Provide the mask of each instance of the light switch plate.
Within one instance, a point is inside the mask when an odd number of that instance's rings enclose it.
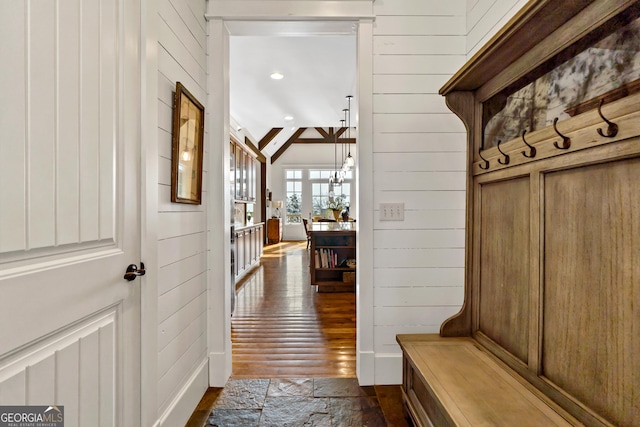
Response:
[[[380,221],[404,221],[404,203],[380,203]]]

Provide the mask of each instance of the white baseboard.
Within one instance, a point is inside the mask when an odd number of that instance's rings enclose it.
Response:
[[[375,355],[375,385],[393,385],[402,384],[402,353],[379,353]]]
[[[358,381],[361,386],[366,386],[375,385],[375,353],[371,351],[362,351],[358,353],[359,357],[358,360],[357,373]]]
[[[158,427],[172,427],[185,425],[204,394],[208,387],[209,360],[205,358],[201,362],[177,395],[164,410],[159,419],[154,425]]]
[[[209,387],[224,387],[232,372],[232,356],[231,352],[219,353],[213,353],[209,353]]]

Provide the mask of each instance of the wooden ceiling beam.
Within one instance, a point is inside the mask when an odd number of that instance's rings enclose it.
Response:
[[[258,146],[260,151],[262,151],[273,139],[278,134],[284,129],[282,128],[273,128],[259,141]]]
[[[307,128],[302,127],[297,129],[289,139],[272,155],[271,160],[271,164],[275,163],[275,162],[291,145],[296,140],[305,132]]]
[[[257,156],[257,160],[261,162],[261,163],[265,163],[266,161],[266,156],[260,152],[260,151],[252,142],[249,138],[245,136],[245,143]]]
[[[320,127],[316,127],[315,130],[319,133],[325,138],[327,138],[329,137],[329,133],[322,128]],[[333,128],[329,128],[330,130]]]
[[[333,138],[299,138],[292,143],[315,144],[332,144],[337,143]],[[336,140],[338,144],[356,144],[356,138],[343,138]]]

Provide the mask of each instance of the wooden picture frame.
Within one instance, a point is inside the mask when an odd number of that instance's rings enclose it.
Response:
[[[201,204],[202,192],[202,170],[204,150],[203,146],[204,124],[204,107],[181,83],[177,81],[174,101],[172,143],[172,168],[171,201],[175,203]]]

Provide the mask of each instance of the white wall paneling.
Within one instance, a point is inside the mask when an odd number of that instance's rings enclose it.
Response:
[[[525,0],[474,0],[468,2],[467,27],[467,57],[469,58],[479,50],[501,28],[528,2]]]
[[[371,0],[355,0],[343,1],[329,0],[307,1],[275,0],[266,1],[262,0],[217,0],[209,2],[207,17],[212,18],[244,19],[255,20],[262,19],[269,20],[280,17],[304,19],[316,19],[320,18],[325,20],[367,17],[371,16]]]
[[[206,275],[202,273],[194,277],[175,287],[169,291],[159,296],[158,319],[161,322],[187,304],[192,300],[203,295],[206,289]]]
[[[430,248],[453,247],[464,248],[464,230],[456,229],[436,229],[432,230],[424,229],[418,230],[374,230],[374,241],[379,242],[387,248],[402,248],[413,249]]]
[[[176,82],[181,82],[205,107],[208,99],[207,83],[206,26],[203,14],[206,2],[202,0],[162,0],[157,3],[156,31],[157,35],[156,110],[151,112],[157,115],[156,145],[157,161],[156,191],[157,195],[157,267],[157,361],[157,421],[159,425],[175,425],[184,424],[206,388],[201,376],[207,373],[206,356],[207,351],[206,292],[208,277],[207,252],[207,203],[209,187],[209,128],[205,122],[205,155],[203,165],[203,202],[200,206],[171,203],[171,157],[173,100]]]
[[[376,8],[377,17],[374,26],[376,35],[386,36],[390,35],[415,36],[449,35],[464,40],[465,15],[461,14],[456,16],[441,15],[427,16],[428,15],[387,16],[379,14],[379,9]]]
[[[171,427],[180,425],[191,416],[193,410],[189,405],[185,405],[184,402],[198,402],[201,398],[203,394],[203,390],[206,390],[208,386],[208,360],[203,360],[195,369],[193,373],[190,377],[183,381],[184,385],[178,392],[173,400],[168,403],[166,411],[156,424],[160,427]]]
[[[384,56],[378,55],[374,56],[374,72],[377,74],[420,74],[424,73],[431,74],[440,74],[451,75],[459,69],[464,64],[465,60],[464,56],[448,55],[430,55],[426,57],[418,55],[399,54],[391,56]]]
[[[428,54],[457,55],[465,53],[466,43],[466,38],[460,35],[450,36],[445,35],[413,36],[390,36],[377,36],[374,42],[374,54],[383,54],[387,53],[400,54]]]
[[[199,319],[202,314],[206,312],[206,299],[199,297],[193,299],[159,324],[158,335],[158,349],[161,351],[183,332],[190,324]]]
[[[443,98],[437,94],[378,94],[373,97],[374,105],[374,113],[449,113]]]
[[[187,234],[165,239],[158,241],[158,261],[161,268],[168,265],[179,262],[185,259],[200,253],[206,252],[206,234],[202,233],[198,233],[196,234]]]
[[[172,399],[176,396],[185,385],[189,385],[185,382],[192,377],[193,380],[193,374],[204,361],[206,357],[206,351],[207,345],[206,332],[197,337],[197,339],[182,349],[182,354],[171,366],[167,372],[159,378],[158,385],[158,402],[162,408],[167,408]],[[207,388],[201,390],[200,396],[195,401],[187,402],[181,402],[184,407],[193,411]],[[181,386],[176,391],[176,385]],[[162,416],[166,415],[163,412]]]
[[[169,370],[179,359],[182,355],[185,348],[198,340],[206,329],[206,310],[200,313],[197,319],[186,325],[186,326],[176,338],[170,342],[167,346],[160,350],[159,357],[158,372],[161,379]],[[203,300],[206,298],[198,298]]]
[[[375,94],[420,94],[424,93],[429,94],[437,94],[439,89],[448,79],[449,75],[387,75],[381,74],[373,76],[373,89]]]
[[[430,268],[421,266],[416,268],[376,268],[376,275],[377,283],[383,287],[424,287],[422,286],[449,287],[461,287],[464,279],[464,271],[458,268],[448,268],[440,267]]]
[[[418,227],[423,227],[427,229],[443,229],[460,228],[464,229],[465,223],[465,217],[464,210],[453,209],[449,210],[441,209],[413,210],[409,211],[405,210],[405,221],[379,221],[379,213],[378,206],[376,206],[376,221],[375,225],[376,229],[398,230],[405,229],[412,230],[417,228],[416,224],[426,224]],[[393,200],[401,199],[403,194],[401,191],[389,191],[384,193],[386,199]]]
[[[457,286],[453,290],[449,287],[433,286],[428,288],[414,287],[404,287],[400,288],[390,287],[380,287],[375,290],[374,297],[376,302],[384,302],[389,306],[421,306],[431,304],[435,306],[448,306],[459,307],[459,300],[463,295],[463,287]]]
[[[466,134],[459,132],[429,132],[428,135],[423,132],[411,131],[413,132],[393,133],[387,133],[377,134],[373,144],[376,153],[393,152],[403,153],[432,152],[464,152],[466,145]]]
[[[377,16],[377,20],[385,17],[394,16],[408,16],[412,15],[423,16],[450,16],[452,15],[465,16],[467,4],[469,0],[429,1],[419,0],[395,0],[393,1],[379,1],[374,3],[374,11]]]
[[[374,222],[373,239],[374,297],[373,310],[376,383],[401,383],[400,351],[395,341],[396,333],[437,332],[442,321],[459,310],[463,299],[464,269],[464,254],[466,133],[463,125],[447,108],[438,92],[442,84],[464,64],[466,51],[466,1],[426,2],[406,0],[388,0],[375,6],[376,20],[374,27],[374,123],[373,156]],[[405,221],[379,221],[379,204],[383,202],[403,202],[405,206]]]
[[[433,133],[450,132],[457,133],[464,129],[458,118],[451,113],[413,114],[387,114],[376,114],[374,131],[377,133],[391,133],[412,132]]]
[[[438,171],[415,171],[399,172],[393,171],[389,172],[383,171],[375,174],[374,181],[374,185],[381,191],[387,191],[391,190],[400,191],[433,190],[459,190],[464,191],[465,187],[465,179],[464,172]]]
[[[402,195],[404,199],[405,207],[405,211],[423,211],[435,208],[442,210],[460,210],[465,208],[465,192],[461,190],[459,191],[403,191]],[[381,203],[392,202],[392,198],[387,200],[387,194],[390,193],[388,197],[393,197],[391,192],[381,192],[376,195],[374,202],[377,207]]]
[[[412,172],[419,172],[426,169],[436,172],[444,172],[455,171],[459,169],[460,162],[464,162],[466,157],[464,152],[415,152],[411,153],[397,153],[391,158],[384,153],[375,153],[374,160],[379,169],[375,172],[391,172],[395,171]]]
[[[425,325],[436,326],[437,331],[443,319],[446,319],[459,311],[460,304],[453,306],[444,306],[430,305],[428,311],[421,306],[383,306],[374,308],[374,322],[375,326],[384,325],[388,326],[393,325],[400,329],[406,325]]]

